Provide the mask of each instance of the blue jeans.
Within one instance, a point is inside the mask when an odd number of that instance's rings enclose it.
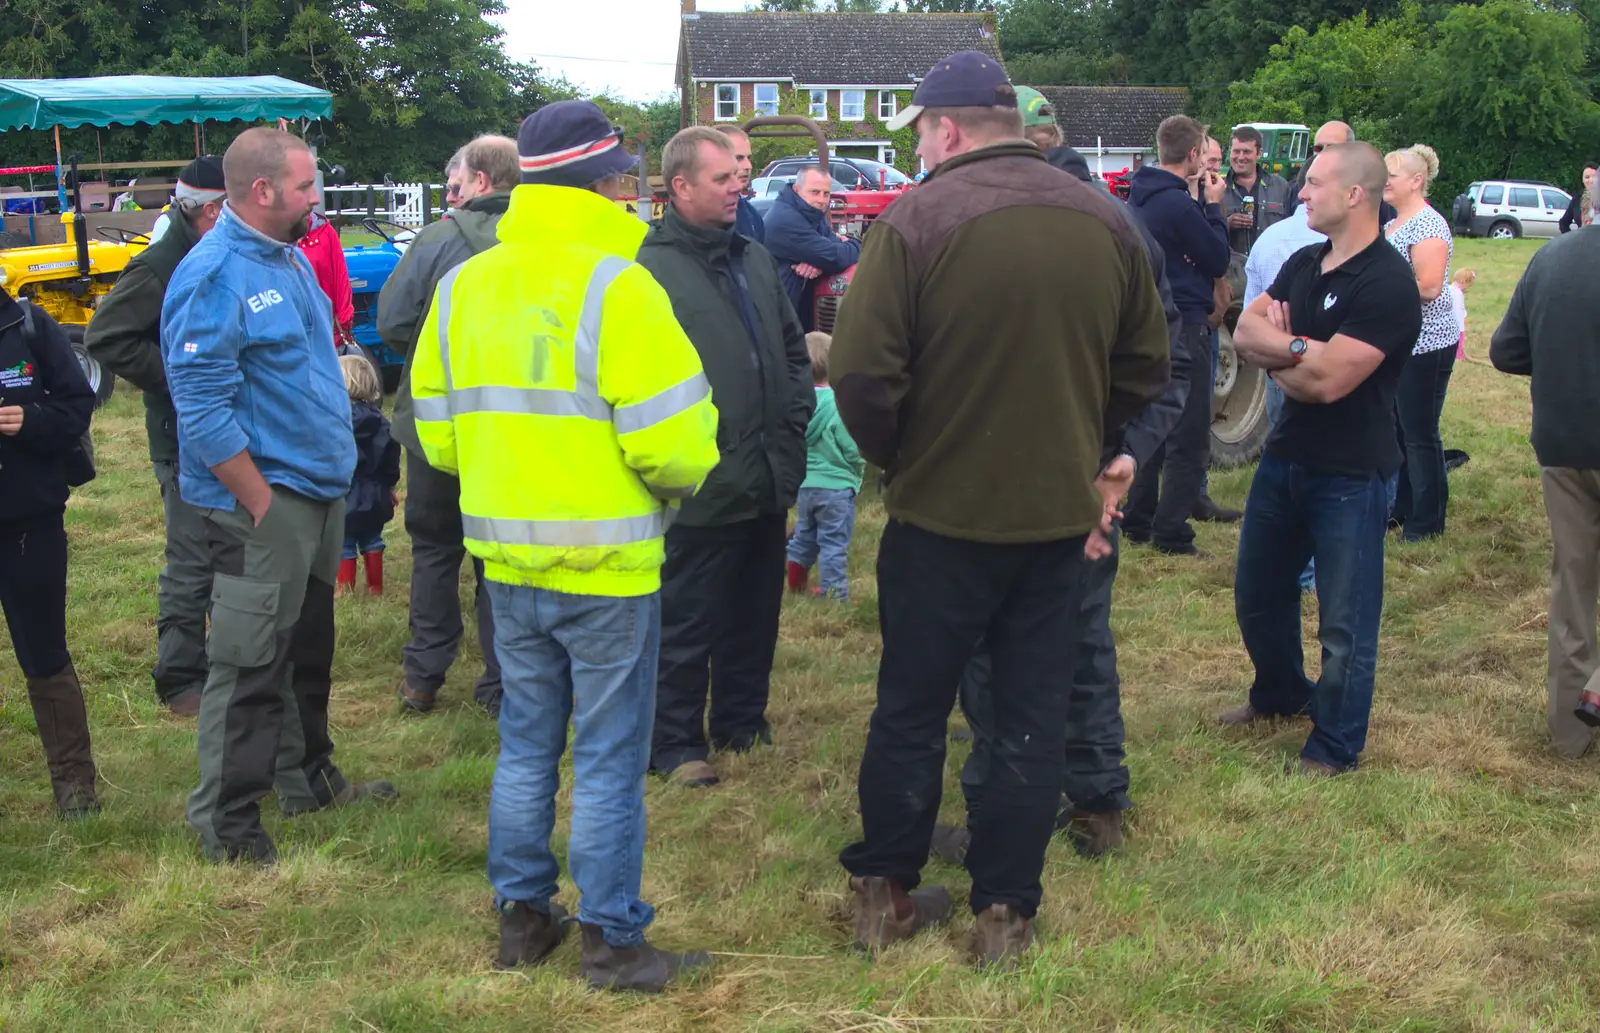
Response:
[[[1373,692],[1382,602],[1387,515],[1385,479],[1374,474],[1365,478],[1323,474],[1269,455],[1263,457],[1251,486],[1240,540],[1235,581],[1236,617],[1256,674],[1249,701],[1259,713],[1275,715],[1310,714],[1314,728],[1300,756],[1342,769],[1354,768],[1365,743]],[[1305,676],[1302,645],[1299,576],[1312,556],[1316,561],[1323,671],[1315,686]]]
[[[1269,377],[1266,384],[1266,413],[1270,425],[1275,426],[1281,420],[1285,398],[1281,388]],[[1315,592],[1315,559],[1309,561],[1300,576],[1300,585],[1303,592]],[[1391,478],[1388,494],[1389,505],[1392,510],[1394,496],[1393,479]]]
[[[488,872],[499,908],[517,900],[543,911],[556,892],[559,866],[550,844],[569,718],[573,725],[572,827],[567,850],[571,875],[581,895],[578,920],[601,927],[607,942],[621,949],[638,945],[655,912],[639,898],[645,833],[644,780],[649,759],[655,699],[660,623],[660,593],[630,598],[584,596],[489,581],[503,691],[499,728],[501,745],[489,807]]]
[[[359,536],[347,534],[344,538],[342,549],[342,558],[346,560],[354,559],[371,552],[383,552],[385,545],[381,531],[368,536]]]
[[[787,548],[787,560],[807,569],[817,563],[822,591],[826,597],[844,601],[849,599],[847,561],[855,517],[855,491],[848,489],[801,488],[798,495],[796,524]]]

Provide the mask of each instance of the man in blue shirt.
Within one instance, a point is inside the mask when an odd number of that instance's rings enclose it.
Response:
[[[181,494],[206,520],[213,570],[208,677],[201,701],[198,730],[201,782],[189,799],[188,816],[210,860],[274,863],[277,851],[260,822],[259,800],[275,787],[285,816],[397,793],[390,783],[349,784],[333,763],[327,716],[334,645],[333,591],[343,536],[344,505],[356,461],[350,407],[335,349],[331,310],[306,257],[295,245],[317,200],[314,157],[302,140],[271,128],[253,128],[238,136],[222,160],[228,200],[214,230],[193,247],[173,274],[163,305],[160,346],[178,422]]]
[[[805,332],[813,330],[814,285],[820,277],[838,274],[856,264],[860,253],[860,241],[837,236],[830,227],[827,215],[832,193],[831,176],[818,165],[801,168],[793,183],[782,191],[765,219],[766,246],[778,263],[780,278]]]

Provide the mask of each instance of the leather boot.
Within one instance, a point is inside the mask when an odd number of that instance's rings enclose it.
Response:
[[[65,819],[81,818],[100,811],[95,787],[96,771],[92,757],[90,736],[82,690],[73,666],[70,662],[65,668],[50,677],[27,679],[27,689],[46,756],[58,813]]]
[[[1032,920],[1023,917],[1014,906],[996,903],[990,906],[976,916],[974,932],[974,954],[979,967],[998,966],[1004,968],[1014,968],[1021,956],[1033,943]]]
[[[357,559],[341,559],[336,578],[335,591],[336,596],[343,596],[347,594],[353,589],[357,571]]]
[[[364,565],[366,586],[369,593],[374,596],[382,595],[384,581],[383,566],[383,550],[375,550],[362,555]]]
[[[891,878],[852,876],[849,882],[855,896],[855,946],[873,954],[895,942],[911,937],[926,926],[947,921],[953,911],[948,889],[938,886],[920,887],[908,893]]]
[[[1121,811],[1094,812],[1072,807],[1058,816],[1058,827],[1065,830],[1072,845],[1077,853],[1087,859],[1097,859],[1123,846],[1124,842]]]
[[[801,566],[795,562],[789,561],[786,566],[787,574],[787,587],[790,592],[798,594],[805,592],[809,578],[809,569]]]
[[[523,965],[535,964],[543,960],[563,941],[568,930],[567,911],[560,905],[552,902],[548,904],[548,911],[541,911],[524,902],[516,901],[500,912],[500,945],[496,963],[497,968],[504,970]]]
[[[606,942],[600,927],[582,923],[582,949],[581,972],[593,988],[659,994],[678,975],[710,964],[710,956],[702,952],[674,953],[658,949],[643,941],[633,948],[615,948]]]

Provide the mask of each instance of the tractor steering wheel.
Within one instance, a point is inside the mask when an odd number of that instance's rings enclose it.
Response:
[[[147,233],[127,229],[123,227],[113,226],[101,226],[95,231],[97,236],[110,242],[125,245],[150,245],[150,239]]]
[[[401,225],[391,221],[369,217],[362,220],[361,225],[366,231],[376,236],[382,237],[387,243],[394,244],[406,242],[416,233],[414,228]],[[394,235],[386,231],[384,227],[388,227],[398,232]],[[397,239],[398,234],[406,234],[405,238]]]

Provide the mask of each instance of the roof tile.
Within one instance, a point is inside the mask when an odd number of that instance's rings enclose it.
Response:
[[[1153,147],[1158,126],[1166,117],[1182,113],[1187,102],[1187,91],[1182,88],[1123,86],[1042,86],[1037,88],[1051,103],[1067,145],[1080,148],[1095,148],[1098,136],[1106,147]]]
[[[692,76],[703,78],[791,78],[801,83],[845,85],[885,85],[905,83],[908,90],[939,59],[957,51],[975,49],[1000,57],[991,14],[831,13],[707,12],[683,17],[682,26]]]

